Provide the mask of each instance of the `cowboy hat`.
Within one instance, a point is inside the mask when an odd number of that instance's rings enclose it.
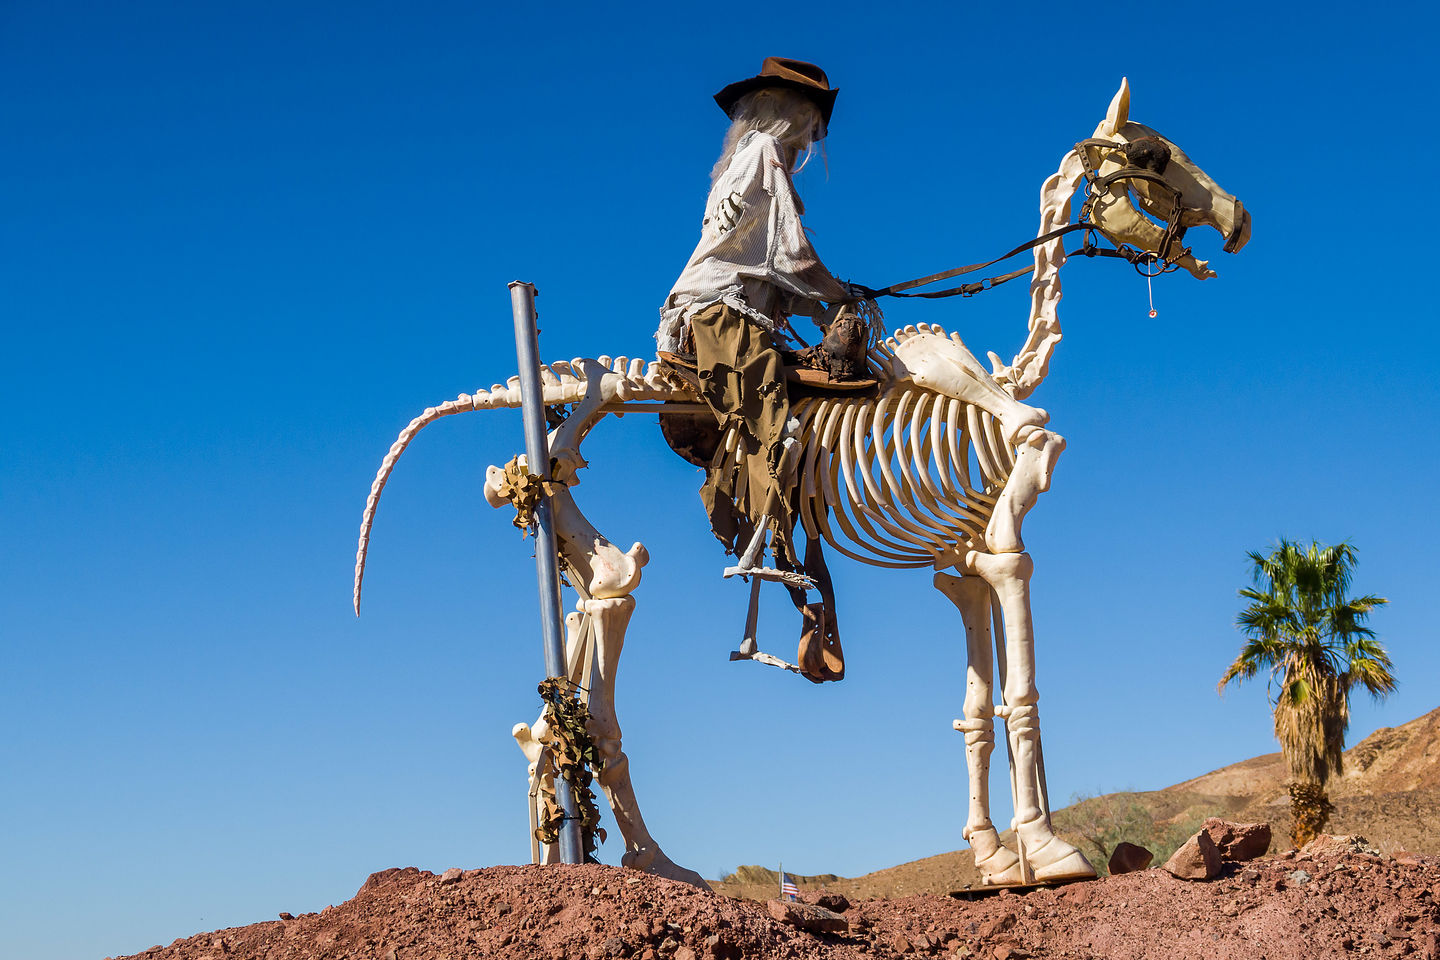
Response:
[[[824,125],[828,126],[838,90],[831,88],[826,74],[819,66],[806,62],[782,57],[766,57],[758,75],[728,85],[713,97],[727,116],[733,116],[732,111],[741,97],[755,90],[775,87],[794,90],[808,97],[820,109]]]

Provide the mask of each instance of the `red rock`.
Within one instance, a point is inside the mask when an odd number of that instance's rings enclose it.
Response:
[[[395,879],[413,879],[419,877],[420,871],[414,867],[401,868],[395,867],[373,873],[368,877],[360,889],[360,892],[373,889]]]
[[[694,950],[687,946],[680,946],[673,955],[673,960],[697,960]]]
[[[842,913],[848,910],[850,906],[848,899],[844,896],[839,894],[821,893],[815,901],[816,905],[828,910],[838,913]]]
[[[439,880],[439,885],[447,885],[459,882],[462,878],[464,873],[458,866],[447,870],[442,874]]]
[[[1152,863],[1154,856],[1152,852],[1141,846],[1127,842],[1120,842],[1116,846],[1108,862],[1108,870],[1111,875],[1119,875],[1146,869]]]
[[[1378,856],[1379,850],[1371,846],[1366,838],[1361,836],[1339,835],[1326,835],[1322,834],[1304,846],[1299,852],[1299,856],[1310,858],[1333,858],[1351,854]]]
[[[766,902],[770,914],[775,920],[789,924],[799,929],[819,933],[848,933],[849,925],[845,918],[820,906],[798,902],[773,899]]]
[[[978,935],[982,938],[989,939],[1012,928],[1018,920],[1015,913],[1006,913],[982,923],[978,929]]]
[[[1218,849],[1208,834],[1202,830],[1185,842],[1163,865],[1163,869],[1179,879],[1188,880],[1208,880],[1218,875],[1222,863]]]
[[[913,946],[903,933],[897,933],[891,941],[890,945],[893,951],[900,954],[906,954],[915,951]]]
[[[1270,824],[1264,822],[1243,824],[1210,817],[1202,826],[1202,831],[1207,833],[1218,849],[1223,861],[1240,862],[1252,860],[1264,855],[1268,851],[1272,836]]]

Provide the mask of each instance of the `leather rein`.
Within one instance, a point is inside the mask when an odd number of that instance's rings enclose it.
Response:
[[[1187,228],[1180,224],[1184,210],[1181,191],[1163,179],[1163,172],[1169,161],[1169,147],[1156,137],[1145,137],[1124,143],[1092,138],[1077,143],[1074,150],[1081,162],[1086,188],[1086,196],[1077,222],[1050,231],[1022,244],[991,260],[959,267],[874,290],[875,296],[936,299],[954,296],[969,297],[1034,271],[1034,266],[936,291],[904,292],[943,280],[976,272],[1073,232],[1084,231],[1080,254],[1089,257],[1107,257],[1125,259],[1143,276],[1152,277],[1177,269],[1179,258],[1191,251],[1179,245]],[[1113,249],[1099,247],[1094,239],[1099,228],[1091,219],[1092,207],[1115,183],[1141,180],[1158,185],[1172,194],[1174,207],[1157,252],[1141,250],[1124,243]],[[1126,166],[1105,176],[1099,176],[1091,156],[1092,150],[1120,150],[1126,157]]]

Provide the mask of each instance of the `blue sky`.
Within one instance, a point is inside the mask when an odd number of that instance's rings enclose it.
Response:
[[[1216,261],[1218,280],[1159,279],[1152,322],[1142,281],[1117,262],[1074,262],[1065,274],[1064,340],[1035,399],[1071,444],[1030,522],[1045,747],[1052,794],[1157,788],[1273,748],[1262,686],[1216,696],[1213,686],[1240,642],[1232,625],[1247,552],[1280,537],[1354,540],[1362,561],[1355,589],[1392,598],[1375,620],[1403,683],[1383,707],[1357,700],[1350,740],[1436,708],[1434,424],[1439,407],[1428,162],[1436,153],[1431,9],[1267,5],[1078,12],[1067,6],[788,4],[755,15],[640,5],[8,3],[0,5],[1,208],[0,397],[8,437],[0,461],[0,957],[93,958],[345,900],[374,869],[523,862],[525,766],[507,731],[535,714],[542,671],[529,546],[479,494],[483,471],[522,445],[518,412],[470,413],[429,427],[401,462],[379,511],[363,618],[349,613],[350,571],[360,512],[375,468],[399,428],[425,406],[513,374],[507,281],[538,284],[544,356],[649,355],[659,304],[692,247],[724,120],[708,97],[773,53],[821,62],[841,90],[827,155],[798,178],[819,251],[836,274],[875,286],[988,257],[1034,234],[1039,183],[1100,118],[1123,75],[1133,84],[1132,117],[1170,136],[1254,213],[1252,244],[1231,258],[1213,234],[1190,237]],[[852,875],[961,846],[965,769],[958,735],[964,646],[958,619],[924,573],[878,571],[834,559],[849,677],[825,688],[727,657],[743,625],[745,587],[719,579],[724,558],[703,524],[696,471],[667,451],[651,418],[631,416],[596,430],[578,500],[611,539],[651,549],[620,673],[619,712],[642,810],[665,850],[709,877],[749,861]],[[975,300],[891,305],[889,323],[942,322],[1008,358],[1024,339],[1025,289],[1015,284]],[[795,614],[775,595],[761,620],[765,647],[793,650]]]

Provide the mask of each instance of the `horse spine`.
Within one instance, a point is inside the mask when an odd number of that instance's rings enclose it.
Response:
[[[541,366],[543,398],[546,407],[577,403],[586,396],[588,380],[582,369],[588,363],[597,362],[617,378],[615,385],[617,397],[623,400],[691,400],[689,388],[663,371],[658,362],[636,358],[600,356],[595,362],[579,358]],[[371,530],[381,494],[399,458],[419,431],[436,420],[459,413],[485,409],[520,407],[520,381],[517,375],[504,384],[495,384],[488,390],[458,395],[456,399],[426,409],[403,429],[383,459],[367,498],[357,549],[353,598],[354,611],[359,615],[364,572]]]
[[[1007,367],[993,351],[988,353],[995,379],[1018,401],[1027,398],[1046,377],[1051,356],[1062,335],[1057,309],[1062,294],[1059,270],[1066,261],[1063,235],[1034,249],[1034,274],[1030,285],[1031,305],[1027,338],[1020,351]],[[1046,179],[1041,190],[1041,221],[1037,237],[1069,224],[1072,196],[1083,175],[1083,165],[1077,153],[1073,150],[1063,158],[1059,170]]]

